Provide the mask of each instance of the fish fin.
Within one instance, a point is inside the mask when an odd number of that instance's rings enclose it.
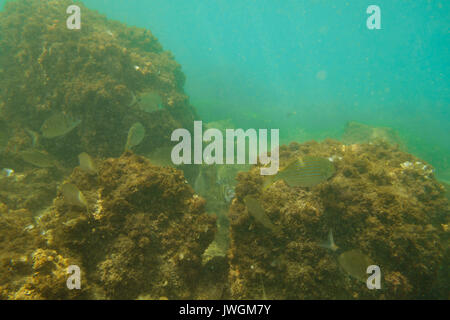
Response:
[[[331,228],[328,235],[328,240],[323,242],[319,244],[319,246],[333,251],[337,251],[338,247],[335,243],[334,240]]]
[[[273,183],[277,181],[276,176],[277,175],[274,175],[270,176],[265,176],[267,177],[263,180],[263,184],[262,189],[264,191],[270,187]]]

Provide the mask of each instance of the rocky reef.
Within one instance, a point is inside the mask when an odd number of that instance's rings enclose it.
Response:
[[[394,129],[386,127],[375,127],[353,121],[349,121],[345,126],[344,131],[340,140],[346,144],[357,144],[373,142],[375,143],[379,142],[383,142],[395,145],[404,146],[404,143],[399,136],[399,135]]]
[[[181,171],[171,168],[163,168],[151,165],[145,158],[127,153],[116,159],[107,159],[100,164],[98,175],[91,175],[77,168],[64,182],[76,185],[87,200],[87,207],[75,206],[67,202],[62,194],[58,194],[51,207],[39,216],[35,223],[27,210],[12,212],[2,211],[0,217],[1,226],[7,237],[1,241],[11,245],[2,254],[7,256],[2,263],[2,278],[0,284],[2,298],[59,299],[85,297],[93,298],[134,299],[140,297],[155,299],[163,298],[176,299],[196,297],[198,280],[202,278],[202,254],[212,241],[216,231],[216,217],[204,213],[205,201],[196,195],[186,181]],[[82,275],[82,290],[67,290],[67,267],[72,264],[80,266]],[[17,277],[20,283],[11,280]]]
[[[322,143],[310,142],[302,144],[294,143],[280,148],[280,161],[281,167],[295,157],[314,156],[326,157],[333,161],[337,171],[332,178],[312,188],[289,187],[284,181],[278,181],[266,189],[258,168],[239,174],[236,195],[229,212],[231,228],[231,247],[229,253],[230,270],[229,277],[232,299],[271,299],[392,299],[425,298],[436,293],[436,288],[450,280],[441,276],[448,262],[448,231],[444,226],[448,223],[449,205],[445,195],[444,187],[435,180],[431,166],[387,143],[345,145],[337,141],[327,140]],[[343,250],[358,249],[373,260],[382,270],[382,290],[368,290],[366,284],[347,275],[339,266],[336,254],[321,246],[331,229],[336,243]],[[256,221],[249,213],[243,200],[248,194],[259,200],[269,218],[278,228],[271,230]]]
[[[437,182],[431,165],[402,150],[402,143],[396,132],[388,128],[375,128],[352,122],[348,124],[341,141],[294,143],[280,148],[280,169],[295,158],[313,157],[332,160],[335,171],[329,179],[313,187],[290,187],[281,179],[269,185],[256,166],[183,165],[175,168],[170,159],[170,134],[177,128],[191,129],[196,113],[183,89],[185,79],[180,66],[149,31],[112,21],[76,1],[82,12],[82,30],[68,30],[65,23],[70,0],[23,0],[7,2],[0,14],[0,169],[0,233],[0,299],[365,299],[448,298],[450,249],[449,224],[449,185]],[[339,263],[338,254],[322,246],[330,231],[341,251],[359,250],[382,269],[382,290],[368,290],[366,284],[348,275]],[[81,290],[67,289],[68,267],[74,265],[81,268]],[[231,121],[218,121],[208,125],[222,130],[233,126]],[[252,197],[253,209],[263,208],[257,220],[244,200]],[[77,167],[79,155],[89,163]]]
[[[132,124],[138,121],[142,123],[148,134],[139,148],[142,152],[152,150],[170,143],[170,134],[176,127],[191,128],[195,113],[183,91],[185,78],[180,66],[173,58],[171,53],[163,50],[162,46],[149,30],[129,26],[109,19],[77,2],[82,12],[81,30],[69,30],[66,25],[66,10],[73,2],[69,0],[24,0],[7,2],[0,14],[0,122],[2,126],[0,134],[0,167],[10,167],[14,163],[16,171],[26,165],[18,154],[25,149],[36,148],[45,150],[64,165],[73,165],[77,155],[82,152],[101,157],[118,156],[123,152],[127,137],[127,133]],[[48,139],[40,135],[42,124],[54,114],[62,114],[80,123],[74,130],[56,139]],[[160,97],[161,109],[146,113],[136,102],[140,95],[148,92]]]

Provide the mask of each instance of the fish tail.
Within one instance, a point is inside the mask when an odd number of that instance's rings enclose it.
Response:
[[[319,246],[333,251],[337,251],[338,247],[335,243],[334,240],[331,228],[328,235],[328,240],[319,244]]]
[[[263,185],[262,190],[264,191],[270,187],[276,180],[275,176],[267,176],[263,181]]]

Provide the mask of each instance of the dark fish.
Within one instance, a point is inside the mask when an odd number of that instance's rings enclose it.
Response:
[[[249,213],[254,217],[256,221],[260,223],[265,227],[271,230],[276,233],[280,232],[281,231],[281,227],[274,224],[272,222],[269,218],[265,212],[264,208],[263,208],[258,200],[251,196],[247,196],[244,198],[244,202],[246,205]]]

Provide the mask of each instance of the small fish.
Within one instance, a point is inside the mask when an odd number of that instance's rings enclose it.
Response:
[[[172,147],[161,147],[155,149],[151,152],[146,155],[146,159],[147,157],[153,165],[155,165],[165,167],[176,167],[176,166],[172,161],[171,157]]]
[[[223,184],[222,187],[222,191],[224,199],[226,203],[230,203],[231,201],[235,196],[235,192],[233,187],[227,184]]]
[[[3,168],[1,171],[1,175],[7,177],[12,177],[14,174],[14,170],[9,168]]]
[[[363,254],[360,250],[354,249],[355,250],[350,250],[343,253],[339,255],[338,260],[339,264],[343,269],[347,273],[354,278],[363,282],[366,282],[368,277],[367,270],[368,266],[375,264],[367,255]]]
[[[194,185],[193,187],[196,193],[200,195],[203,195],[208,192],[209,189],[206,180],[204,172],[203,174],[203,169],[200,167],[199,173],[195,180]]]
[[[329,249],[335,252],[340,248],[335,244],[333,237],[333,234],[331,228],[328,235],[328,241],[325,242],[320,244],[321,247]]]
[[[79,153],[78,157],[80,165],[79,166],[81,169],[89,174],[93,174],[91,175],[97,174],[97,170],[94,162],[90,156],[86,153],[84,152],[80,154]]]
[[[46,138],[50,139],[66,135],[68,133],[78,126],[81,122],[81,120],[74,120],[70,117],[62,113],[59,112],[54,114],[46,120],[43,124],[41,128],[42,135]]]
[[[28,226],[24,227],[23,231],[29,231],[33,229],[34,229],[35,226],[33,224],[29,224],[31,225],[26,225]]]
[[[289,117],[295,116],[297,113],[296,111],[291,111],[293,112],[288,112],[286,116]]]
[[[268,300],[266,294],[264,284],[262,277],[262,275],[260,272],[259,276],[260,274],[260,278],[262,290],[262,300]]]
[[[163,102],[161,97],[158,93],[154,91],[144,93],[138,97],[138,104],[141,109],[142,110],[148,113],[150,113],[158,110],[163,108]]]
[[[244,202],[247,207],[248,211],[255,219],[257,221],[265,227],[276,233],[278,233],[281,231],[281,227],[274,224],[272,222],[269,218],[265,212],[264,208],[263,208],[258,200],[251,196],[247,196],[244,198]]]
[[[130,108],[134,106],[138,103],[138,101],[134,93],[132,92],[131,91],[132,100],[128,105],[129,109]]]
[[[363,282],[366,282],[368,277],[367,271],[367,267],[374,264],[370,257],[369,257],[357,249],[352,249],[339,254],[337,260],[341,268],[348,274],[352,277]],[[331,250],[334,252],[339,253],[341,250],[334,242],[332,231],[330,230],[328,237],[328,241],[319,245],[320,246]]]
[[[131,128],[129,129],[125,150],[129,150],[133,147],[138,145],[141,143],[145,136],[145,129],[143,125],[139,122],[133,124]]]
[[[39,143],[39,135],[38,133],[34,131],[29,129],[25,129],[26,132],[28,133],[32,140],[32,146],[36,148]]]
[[[38,167],[43,168],[48,168],[56,166],[56,160],[51,156],[47,153],[39,150],[34,149],[30,149],[22,152],[19,154],[24,161]]]
[[[73,184],[69,183],[66,183],[62,185],[60,189],[64,197],[65,202],[68,204],[76,206],[81,207],[87,208],[87,202],[84,196],[80,190]]]
[[[265,183],[265,189],[274,182],[280,180],[284,180],[290,187],[312,187],[325,181],[331,177],[335,172],[335,168],[333,164],[329,159],[320,157],[308,156],[302,159],[297,159],[293,161],[275,175],[268,178]]]

